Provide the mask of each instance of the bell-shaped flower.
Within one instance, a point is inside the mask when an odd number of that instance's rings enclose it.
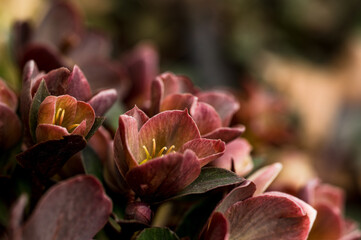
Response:
[[[93,125],[95,120],[95,114],[93,109],[89,104],[82,101],[77,101],[74,97],[67,95],[60,96],[47,96],[40,105],[38,113],[38,124],[36,130],[36,136],[37,142],[41,142],[49,140],[55,140],[62,139],[64,136],[72,134],[80,135],[85,137],[89,132]]]
[[[149,112],[152,114],[168,110],[183,110],[187,108],[190,114],[196,123],[202,136],[203,137],[211,139],[221,139],[226,142],[233,140],[242,134],[244,130],[244,126],[229,127],[233,116],[238,110],[240,106],[231,93],[223,91],[217,91],[201,92],[196,88],[193,85],[190,79],[184,76],[180,76],[167,72],[158,76],[152,83],[152,93],[151,106]]]
[[[89,103],[94,110],[96,116],[102,116],[113,104],[117,98],[117,92],[113,89],[104,90],[99,92],[93,96],[93,95],[88,82],[86,78],[78,66],[75,65],[72,71],[70,71],[64,67],[53,70],[45,74],[38,71],[37,66],[34,61],[29,61],[24,68],[23,79],[23,83],[20,101],[21,101],[21,115],[25,130],[25,141],[28,145],[32,145],[33,143],[30,136],[29,115],[33,102],[34,97],[38,90],[42,80],[44,80],[48,91],[49,91],[50,95],[58,96],[67,94],[73,97],[78,101],[83,101]]]
[[[18,103],[17,97],[13,91],[9,89],[4,81],[0,77],[0,148],[6,149],[12,146],[17,143],[21,136],[21,124],[19,119],[17,115],[16,116],[16,111]]]
[[[187,110],[181,111],[177,110],[169,111],[165,111],[150,118],[136,107],[119,117],[119,127],[114,140],[114,151],[116,163],[120,172],[134,192],[145,201],[157,201],[173,195],[183,189],[196,179],[200,173],[200,168],[218,157],[224,152],[225,144],[220,140],[214,140],[202,138],[195,122],[189,115]]]
[[[251,176],[253,182],[247,180],[230,192],[218,205],[212,214],[206,227],[202,235],[202,239],[224,240],[243,239],[249,240],[260,239],[307,239],[316,217],[316,210],[303,201],[291,195],[279,192],[263,192],[280,171],[281,164],[274,164],[261,169]]]

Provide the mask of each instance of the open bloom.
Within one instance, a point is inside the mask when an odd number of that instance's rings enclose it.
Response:
[[[39,107],[38,116],[38,125],[36,129],[36,134],[37,142],[40,142],[50,140],[56,140],[61,139],[64,135],[75,134],[80,135],[85,137],[89,132],[95,120],[95,114],[93,108],[87,103],[81,101],[77,101],[75,98],[68,95],[64,95],[60,96],[50,96],[46,97]]]
[[[16,96],[14,92],[9,89],[4,81],[0,77],[0,148],[8,148],[12,146],[20,139],[21,135],[21,124],[19,119],[16,114],[16,110],[18,101]]]
[[[221,139],[226,142],[233,140],[242,134],[244,130],[244,126],[229,127],[233,116],[239,109],[239,104],[229,92],[219,91],[215,91],[201,92],[193,86],[192,82],[187,77],[175,75],[172,73],[167,72],[158,76],[152,84],[152,101],[150,111],[153,114],[168,110],[181,110],[188,109],[190,114],[196,123],[202,136],[203,137],[211,139]]]
[[[200,168],[221,155],[224,151],[225,145],[221,140],[214,140],[201,138],[200,133],[195,123],[186,110],[182,111],[177,110],[171,111],[165,111],[150,118],[143,112],[136,107],[119,117],[119,128],[116,134],[114,142],[115,160],[120,172],[132,189],[145,201],[155,201],[172,195],[180,191],[196,179],[200,173]]]
[[[280,171],[281,164],[274,164],[261,169],[251,176],[253,182],[247,180],[238,187],[234,189],[221,201],[212,214],[202,236],[203,239],[221,240],[244,239],[254,240],[255,239],[307,239],[308,235],[316,217],[316,211],[311,206],[299,199],[291,195],[279,192],[263,192]]]

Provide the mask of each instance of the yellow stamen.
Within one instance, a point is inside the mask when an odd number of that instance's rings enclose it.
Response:
[[[58,121],[59,116],[63,109],[61,108],[59,108],[56,113],[55,117],[53,121],[53,124],[56,124]]]
[[[140,165],[145,163],[149,160],[148,159],[144,159],[141,163],[140,161]]]
[[[164,147],[158,152],[157,157],[162,156],[162,153],[167,150],[167,147]]]
[[[147,149],[145,145],[143,145],[143,148],[145,152],[147,157],[146,160],[148,160],[152,158]]]
[[[60,117],[59,124],[59,125],[63,125],[62,124],[65,114],[65,110],[63,109]]]
[[[80,125],[81,124],[73,124],[68,127],[68,131],[70,132]]]
[[[154,137],[152,140],[153,144],[153,149],[152,154],[153,158],[155,155],[156,147],[156,143]]]
[[[168,150],[166,153],[167,154],[171,152],[175,147],[173,144]],[[175,152],[174,150],[173,152]]]

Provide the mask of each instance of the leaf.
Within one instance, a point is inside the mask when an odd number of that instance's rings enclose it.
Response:
[[[42,79],[37,91],[34,97],[30,108],[29,119],[30,133],[35,143],[36,141],[36,136],[35,132],[36,132],[37,123],[38,113],[40,105],[44,100],[47,96],[50,96],[50,94],[48,90],[44,79]]]
[[[86,140],[88,140],[94,135],[97,130],[103,123],[105,119],[105,117],[95,117],[95,120],[93,125],[86,137]]]
[[[82,152],[83,158],[82,156],[82,161],[84,169],[86,174],[91,174],[95,176],[101,181],[103,182],[103,167],[101,161],[95,151],[94,151],[88,144]]]
[[[183,190],[174,197],[179,197],[191,194],[201,194],[216,188],[242,183],[245,179],[236,175],[236,174],[230,171],[220,168],[207,167],[202,169],[199,177]]]
[[[170,230],[166,228],[148,228],[146,229],[145,229],[140,233],[136,239],[139,240],[157,240],[161,239],[164,240],[179,240],[178,236],[173,232]]]
[[[59,140],[51,140],[40,143],[33,146],[24,152],[20,153],[16,157],[19,163],[25,168],[33,170],[39,177],[48,178],[54,175],[61,169],[68,159],[81,150],[86,146],[86,142],[82,136],[78,135],[70,135],[68,136],[64,136],[64,138]]]

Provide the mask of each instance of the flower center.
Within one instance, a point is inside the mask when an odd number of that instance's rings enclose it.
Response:
[[[56,125],[62,126],[64,120],[65,114],[65,109],[59,108],[58,108],[56,112],[55,117],[53,121],[53,124]],[[73,124],[71,125],[66,127],[69,133],[71,133],[76,127],[80,125],[81,124]]]
[[[160,157],[164,156],[164,155],[172,152],[172,153],[176,152],[172,149],[175,149],[175,146],[173,145],[168,149],[167,147],[163,146],[157,154],[156,151],[156,142],[154,138],[152,140],[152,149],[151,153],[150,153],[145,145],[142,146],[143,150],[144,150],[146,155],[146,159],[143,160],[140,164],[146,163],[148,161],[156,157]]]

